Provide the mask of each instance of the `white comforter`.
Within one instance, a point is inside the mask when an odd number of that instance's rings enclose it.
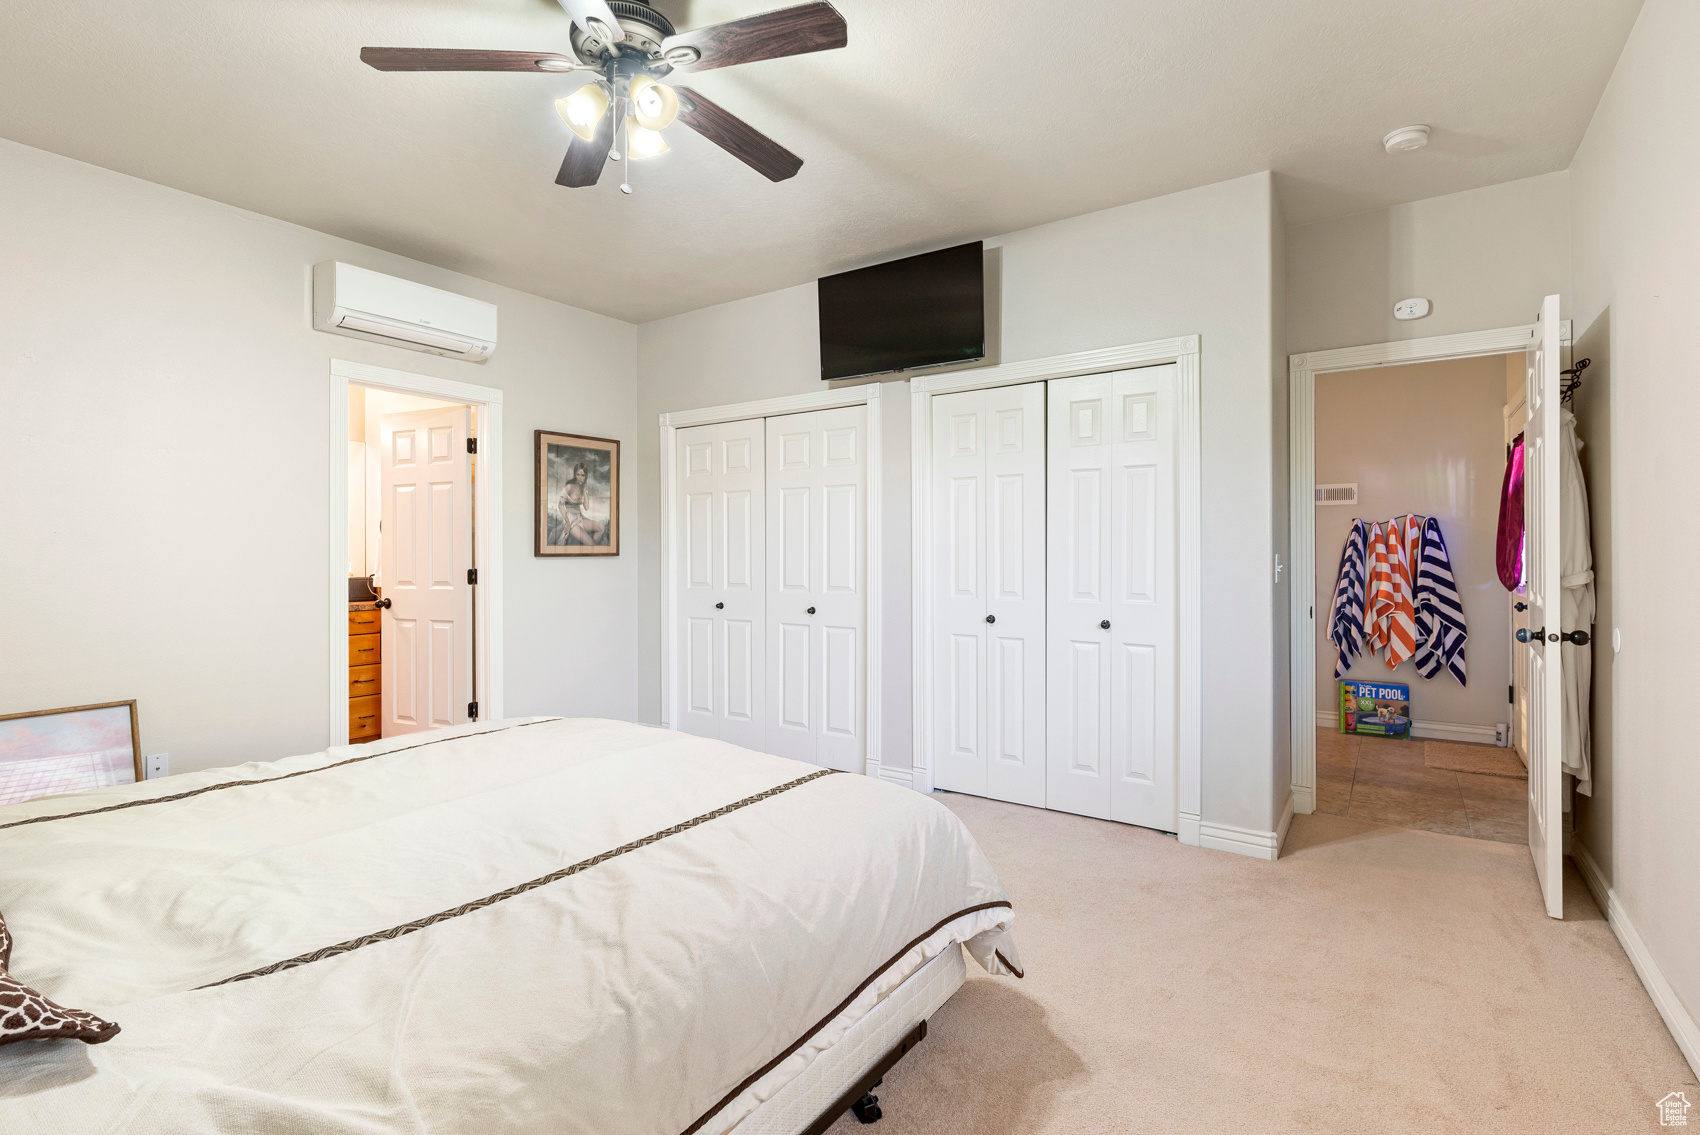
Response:
[[[475,726],[0,808],[0,910],[16,939],[12,974],[59,1002],[118,1021],[123,1032],[103,1046],[41,1040],[0,1047],[0,1132],[423,1132],[675,1135],[729,1131],[925,961],[959,941],[993,973],[1019,971],[1005,892],[971,836],[948,810],[920,795],[858,775],[820,773],[810,766],[676,733],[608,721],[546,719]],[[261,781],[171,800],[156,799],[234,781]],[[87,815],[70,814],[139,800],[150,803]]]

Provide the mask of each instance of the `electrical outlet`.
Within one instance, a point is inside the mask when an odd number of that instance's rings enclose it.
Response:
[[[163,752],[147,756],[145,760],[145,778],[149,780],[169,776],[169,753]]]

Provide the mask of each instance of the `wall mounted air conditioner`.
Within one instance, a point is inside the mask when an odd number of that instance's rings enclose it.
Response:
[[[344,263],[329,261],[315,265],[313,281],[313,325],[316,329],[473,362],[484,362],[494,353],[497,337],[497,307],[491,304]]]

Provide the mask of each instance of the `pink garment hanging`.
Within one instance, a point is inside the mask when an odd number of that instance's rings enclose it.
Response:
[[[1497,535],[1497,573],[1500,581],[1507,591],[1515,592],[1522,580],[1524,539],[1524,435],[1520,433],[1514,440],[1508,455],[1502,490]]]

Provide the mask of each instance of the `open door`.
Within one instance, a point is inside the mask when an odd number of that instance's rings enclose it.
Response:
[[[1516,635],[1528,657],[1528,839],[1548,915],[1563,917],[1563,874],[1562,759],[1563,696],[1561,655],[1560,474],[1560,335],[1559,296],[1546,296],[1526,352],[1528,418],[1525,430],[1524,469],[1527,626]]]
[[[470,717],[472,644],[471,541],[471,477],[467,447],[470,409],[464,405],[381,416],[382,599],[390,604],[382,613],[382,735],[386,737],[465,723]]]

